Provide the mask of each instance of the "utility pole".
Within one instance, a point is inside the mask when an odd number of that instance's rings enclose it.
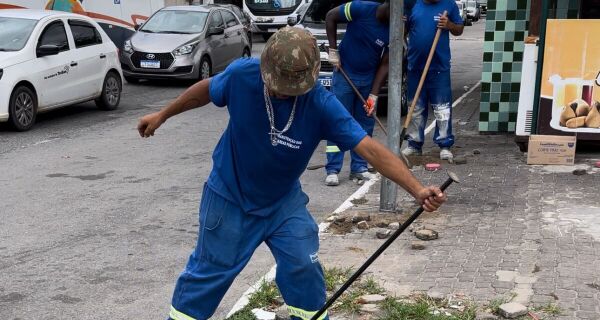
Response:
[[[390,42],[388,86],[388,111],[387,128],[388,132],[387,141],[388,148],[395,154],[399,156],[401,150],[399,143],[401,127],[401,90],[402,82],[404,27],[403,14],[404,0],[390,0]],[[396,211],[397,185],[384,177],[381,184],[380,197],[380,211]]]

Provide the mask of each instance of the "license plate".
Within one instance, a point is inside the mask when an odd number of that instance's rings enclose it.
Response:
[[[274,33],[278,31],[278,29],[276,28],[268,28],[268,32],[270,33]]]
[[[321,84],[325,87],[327,88],[331,87],[332,82],[332,78],[328,77],[326,78],[320,78],[318,79]]]
[[[151,68],[156,69],[160,68],[160,61],[147,60],[143,60],[141,61],[140,62],[140,66],[143,68]]]

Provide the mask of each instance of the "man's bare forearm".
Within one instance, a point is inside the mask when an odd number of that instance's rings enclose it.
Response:
[[[372,87],[371,94],[375,95],[379,95],[380,90],[388,76],[389,68],[389,55],[387,52],[383,57],[381,61],[375,76]]]
[[[339,7],[335,7],[328,12],[326,16],[326,32],[329,44],[329,48],[337,49],[337,25],[340,19],[339,16]]]
[[[418,181],[400,158],[395,155],[384,146],[378,142],[367,136],[356,146],[354,150],[376,169],[381,174],[402,187],[414,197],[416,197],[418,192],[425,187]]]
[[[210,102],[209,87],[210,79],[205,79],[195,84],[189,88],[174,101],[172,102],[166,107],[160,111],[164,120],[183,112],[206,105]]]
[[[451,33],[455,36],[458,36],[462,35],[464,29],[464,25],[462,25],[456,24],[450,21],[448,21],[448,28],[450,32]]]

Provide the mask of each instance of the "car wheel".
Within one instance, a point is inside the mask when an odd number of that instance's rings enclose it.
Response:
[[[135,84],[139,83],[140,79],[131,77],[125,76],[125,80],[129,83]]]
[[[200,63],[200,80],[208,79],[211,75],[212,73],[212,69],[211,64],[209,59],[205,56],[206,57],[203,57]]]
[[[246,47],[243,51],[242,58],[250,58],[251,56],[250,50],[247,48]]]
[[[269,39],[272,35],[272,33],[263,33],[261,34],[263,39],[265,42],[269,40]]]
[[[472,26],[472,20],[468,18],[467,17],[466,24],[464,25],[468,26]]]
[[[122,89],[122,85],[120,77],[116,72],[110,71],[106,76],[104,80],[101,95],[95,101],[97,107],[103,110],[113,110],[117,108],[120,102],[121,93]]]
[[[29,88],[25,86],[19,86],[12,92],[9,104],[9,117],[11,125],[18,131],[27,131],[32,127],[36,119],[38,103],[36,94]]]

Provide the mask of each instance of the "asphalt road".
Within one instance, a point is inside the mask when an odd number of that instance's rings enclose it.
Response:
[[[211,168],[211,153],[227,123],[227,110],[209,106],[194,110],[169,120],[152,139],[140,139],[135,129],[138,119],[146,113],[156,111],[183,91],[190,83],[146,82],[136,85],[125,85],[120,109],[110,112],[99,111],[91,102],[40,115],[32,131],[21,133],[12,132],[4,126],[0,127],[0,292],[0,314],[6,319],[165,319],[174,284],[195,244],[198,228],[197,210],[203,184]],[[455,98],[480,79],[484,22],[467,27],[462,39],[453,40],[453,90]],[[319,221],[338,207],[358,187],[347,180],[347,170],[341,175],[342,185],[336,188],[323,186],[324,170],[306,171],[302,178],[303,188],[311,198],[309,208]],[[242,293],[272,266],[273,260],[265,247],[260,247],[247,267],[233,285],[213,318],[222,319]],[[314,154],[311,164],[324,164],[324,146]],[[256,43],[253,54],[257,57],[265,44]]]

